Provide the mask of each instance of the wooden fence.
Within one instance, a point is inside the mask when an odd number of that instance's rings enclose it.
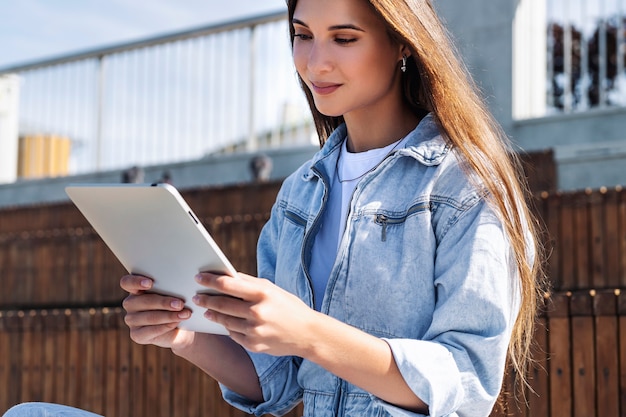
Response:
[[[621,186],[611,189],[587,190],[570,193],[544,193],[536,198],[536,208],[539,216],[546,228],[545,246],[549,257],[546,267],[547,274],[555,290],[564,291],[587,289],[603,289],[626,288],[626,193]]]
[[[121,308],[29,310],[5,311],[0,314],[0,412],[14,404],[27,401],[45,401],[72,405],[111,417],[170,417],[174,416],[197,417],[236,417],[248,415],[231,407],[223,401],[217,383],[190,363],[173,355],[169,350],[135,344],[130,339]]]
[[[119,279],[125,272],[121,265],[80,213],[72,204],[65,203],[55,205],[8,209],[0,211],[0,275],[4,287],[0,294],[0,309],[15,308],[40,308],[76,306],[86,307],[119,305],[125,293],[119,288]],[[256,243],[261,227],[267,220],[279,187],[278,183],[191,190],[181,193],[188,203],[238,270],[250,273],[256,272]]]
[[[93,308],[89,309],[13,310],[0,313],[0,410],[22,401],[47,401],[70,404],[111,417],[170,416],[200,417],[237,417],[247,415],[223,403],[218,385],[194,366],[165,350],[152,346],[140,346],[130,341],[121,308]],[[540,317],[535,339],[535,363],[530,374],[531,389],[521,392],[511,389],[502,410],[493,413],[491,417],[544,417],[610,417],[626,416],[626,295],[617,290],[600,292],[588,291],[556,293],[546,300],[546,313]],[[299,406],[290,416],[301,415]],[[522,404],[525,397],[528,407]]]
[[[498,414],[516,417],[536,417],[540,416],[559,417],[626,417],[626,295],[619,289],[614,290],[559,292],[546,299],[545,312],[539,319],[535,334],[534,363],[529,374],[530,389],[511,389],[506,406],[507,413]],[[526,404],[515,399],[526,399]]]
[[[38,400],[67,403],[115,417],[167,415],[172,416],[238,416],[242,414],[224,404],[215,383],[192,366],[161,349],[133,344],[123,323],[119,306],[124,294],[117,285],[123,269],[76,209],[70,203],[0,210],[0,389],[0,412],[18,402]],[[546,269],[556,291],[547,303],[547,313],[541,317],[537,337],[537,368],[533,369],[532,384],[538,395],[527,393],[529,406],[520,408],[509,395],[505,413],[516,416],[626,416],[626,326],[626,304],[620,291],[626,288],[626,193],[619,187],[567,194],[547,193],[536,197],[536,208],[547,229],[546,245],[551,254]],[[261,227],[266,221],[279,187],[278,182],[243,186],[185,191],[183,195],[238,269],[255,273],[255,244]],[[299,408],[289,415],[299,415]]]

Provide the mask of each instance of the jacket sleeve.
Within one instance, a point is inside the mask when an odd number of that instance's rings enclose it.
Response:
[[[437,225],[438,244],[436,249],[434,282],[436,293],[435,309],[431,324],[422,340],[398,339],[387,339],[397,364],[405,380],[416,394],[428,404],[431,417],[456,415],[485,417],[489,414],[500,392],[510,336],[519,308],[519,286],[516,265],[501,221],[485,201],[481,200],[478,204],[461,214],[451,215]],[[393,416],[419,416],[405,410],[401,410],[376,399]]]
[[[228,403],[245,412],[258,416],[269,414],[280,416],[285,414],[297,405],[302,399],[302,390],[297,380],[297,373],[302,360],[296,357],[278,357],[266,354],[247,351],[255,367],[262,388],[264,399],[264,403],[254,403],[221,385],[223,397]],[[275,283],[276,253],[282,222],[284,217],[279,202],[287,187],[283,185],[271,213],[270,219],[261,232],[257,247],[258,276],[263,277]]]

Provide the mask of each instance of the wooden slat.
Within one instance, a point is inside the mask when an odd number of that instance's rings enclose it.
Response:
[[[548,332],[548,323],[547,316],[542,314],[537,320],[534,336],[534,343],[532,347],[532,356],[533,360],[529,375],[529,379],[530,389],[527,395],[528,401],[528,407],[533,416],[549,416],[550,381],[548,377],[549,355]]]
[[[89,311],[90,328],[91,336],[87,341],[89,348],[88,350],[91,355],[90,360],[87,360],[85,364],[87,368],[89,377],[89,394],[86,396],[90,398],[89,410],[101,415],[105,415],[104,404],[104,398],[105,376],[104,368],[106,364],[105,360],[106,344],[105,334],[103,330],[103,309],[90,308]]]
[[[619,236],[618,234],[619,248],[619,288],[626,288],[626,256],[623,255],[626,254],[626,192],[621,187],[616,191],[619,197],[617,198],[619,207],[618,208],[619,223],[618,226]]]
[[[542,244],[544,248],[547,259],[546,273],[550,279],[554,290],[561,290],[564,286],[562,280],[561,252],[560,237],[560,223],[562,219],[560,211],[561,205],[560,194],[555,194],[551,196],[546,193],[542,196],[544,211],[543,217],[539,219],[545,226],[545,231],[546,235]]]
[[[117,392],[118,402],[115,413],[112,415],[117,417],[131,416],[131,386],[132,382],[131,377],[131,347],[133,343],[130,338],[128,329],[123,321],[124,314],[120,313],[117,318],[117,327],[120,329],[117,336],[117,341],[119,348]]]
[[[561,202],[560,210],[561,218],[561,222],[559,225],[558,239],[561,255],[559,259],[561,273],[560,280],[561,286],[557,289],[562,290],[577,288],[575,260],[577,260],[574,231],[576,226],[574,221],[575,213],[573,201],[574,196],[561,195]]]
[[[605,258],[607,254],[607,238],[606,209],[604,197],[606,190],[602,193],[594,192],[589,192],[589,216],[588,220],[589,226],[589,238],[588,236],[590,260],[589,261],[589,277],[588,288],[603,289],[610,287],[606,269],[606,263]]]
[[[146,401],[143,409],[144,415],[156,416],[158,412],[159,395],[163,395],[163,385],[159,377],[159,351],[161,348],[154,346],[143,346],[144,365],[145,367],[143,371],[144,376],[142,389],[145,393]]]
[[[573,380],[573,403],[574,417],[596,417],[596,393],[595,350],[594,335],[593,304],[592,297],[587,293],[574,293],[571,298],[570,310],[571,316],[572,340],[577,342],[571,344],[572,348]]]
[[[190,382],[188,373],[189,363],[180,358],[176,358],[174,361],[173,373],[174,379],[176,382],[173,387],[173,392],[172,397],[174,410],[180,410],[184,413],[186,413],[188,403],[191,399],[189,396],[189,386]]]
[[[601,259],[604,265],[604,269],[606,288],[619,288],[620,284],[620,262],[621,254],[620,249],[619,234],[620,226],[618,190],[612,190],[603,192],[604,198],[603,202],[604,214],[604,238],[603,240],[604,252]],[[594,281],[594,286],[598,288],[600,287]]]
[[[143,411],[146,407],[145,382],[145,367],[144,362],[145,358],[143,346],[133,343],[130,345],[131,363],[131,373],[129,393],[131,416],[143,415]]]
[[[62,403],[66,403],[67,376],[69,373],[69,366],[67,361],[68,341],[69,330],[68,321],[68,315],[69,311],[57,309],[52,312],[52,316],[55,331],[49,336],[53,338],[55,347],[55,361],[54,366],[55,370],[54,375],[54,387],[51,402]]]
[[[603,291],[597,293],[594,300],[595,330],[596,328],[595,341],[596,362],[595,367],[597,375],[596,391],[597,399],[597,416],[619,416],[619,372],[617,367],[619,355],[616,348],[619,344],[617,309],[617,298],[614,291]]]
[[[10,358],[11,354],[10,347],[10,342],[12,335],[9,331],[7,323],[7,312],[0,310],[0,387],[4,387],[8,389],[10,383],[14,383],[10,378],[10,365],[11,367]],[[0,410],[4,410],[9,407],[8,398],[4,398],[0,397]]]
[[[188,387],[188,400],[184,411],[185,415],[192,417],[201,417],[202,415],[201,411],[202,407],[201,403],[202,401],[201,396],[204,394],[198,389],[202,386],[200,378],[204,376],[198,367],[188,364],[187,369],[188,373],[185,379],[189,382]]]
[[[167,349],[161,349],[158,351],[159,359],[159,363],[158,378],[161,383],[161,394],[158,399],[158,417],[168,417],[175,413],[172,402],[173,390],[175,383],[172,376],[174,355]]]
[[[56,311],[57,315],[47,310],[44,310],[39,313],[41,315],[43,340],[44,341],[43,350],[43,367],[42,374],[43,394],[42,398],[54,402],[55,393],[56,367],[56,357],[58,353],[58,348],[56,335],[63,333],[59,331],[56,320],[58,315],[58,311]]]
[[[66,391],[65,404],[78,404],[80,396],[80,388],[81,382],[79,365],[84,359],[80,343],[81,333],[81,328],[79,328],[79,314],[75,311],[68,311],[68,323],[69,327],[68,334],[68,348],[65,356],[65,360],[67,364],[68,373],[65,379],[66,387]]]
[[[22,374],[20,393],[20,402],[29,401],[37,396],[37,392],[35,388],[36,378],[33,374],[34,373],[33,368],[40,365],[40,359],[36,355],[36,351],[34,348],[33,325],[33,317],[29,315],[27,311],[19,311],[17,316],[23,319],[23,326],[22,333],[23,347],[21,365],[21,376]]]
[[[588,202],[589,198],[588,194],[578,194],[575,199],[574,230],[573,228],[575,247],[575,280],[576,286],[572,288],[590,288],[592,271],[591,262],[591,230],[590,223],[589,206]]]
[[[618,336],[619,340],[619,346],[617,347],[619,356],[619,383],[620,417],[626,417],[626,293],[623,291],[618,291],[618,300],[617,304],[618,312],[618,320],[619,332]]]
[[[549,366],[550,382],[550,417],[572,417],[572,396],[573,392],[572,373],[571,363],[572,363],[570,342],[571,340],[569,295],[565,293],[558,293],[553,295],[548,311],[548,321],[550,329],[548,336],[548,340],[550,356]]]

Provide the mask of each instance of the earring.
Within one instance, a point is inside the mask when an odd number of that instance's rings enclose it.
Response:
[[[403,73],[405,73],[407,69],[407,57],[408,56],[404,55],[402,57],[402,64],[401,68],[400,68]]]

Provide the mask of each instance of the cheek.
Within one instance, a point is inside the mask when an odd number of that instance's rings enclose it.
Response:
[[[396,72],[400,71],[399,67],[392,56],[383,57],[379,56],[373,56],[369,64],[370,77],[380,80],[381,84],[386,84],[385,80],[386,81],[391,82],[396,78]]]
[[[294,65],[297,71],[304,80],[303,74],[304,75],[307,65],[307,58],[308,54],[303,46],[294,45],[292,53],[292,57]]]

